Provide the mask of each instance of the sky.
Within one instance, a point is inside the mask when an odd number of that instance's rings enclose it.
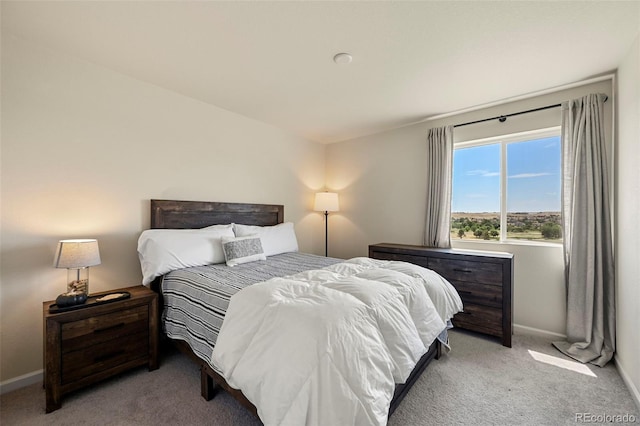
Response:
[[[520,142],[506,144],[507,166],[507,213],[522,212],[560,211],[561,183],[561,149],[559,136],[555,136]],[[501,143],[454,149],[452,212],[500,212],[500,162]]]

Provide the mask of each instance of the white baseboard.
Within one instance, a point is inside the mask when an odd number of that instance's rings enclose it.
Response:
[[[640,392],[626,372],[623,368],[621,364],[618,360],[617,356],[614,356],[614,359],[616,367],[625,384],[629,390],[639,410],[640,410]]]
[[[39,370],[33,372],[10,379],[0,383],[0,394],[4,394],[39,382],[43,382],[43,376],[44,370]]]
[[[514,334],[532,334],[553,339],[566,339],[566,335],[549,331],[531,327],[516,324],[513,325]]]

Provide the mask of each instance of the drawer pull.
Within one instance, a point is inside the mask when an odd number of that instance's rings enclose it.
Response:
[[[126,324],[123,322],[111,326],[99,329],[94,330],[94,333],[101,333],[107,331],[113,330],[114,329],[123,327]]]
[[[473,270],[465,269],[454,268],[453,271],[458,272],[467,273],[471,273],[475,272]]]
[[[465,294],[469,295],[474,293],[472,291],[462,290],[457,290],[459,294]]]
[[[470,315],[472,315],[472,313],[467,311],[461,311],[463,312],[459,312],[459,314]]]
[[[122,354],[126,351],[123,350],[120,350],[113,352],[99,356],[94,358],[94,363],[97,363],[102,362]]]

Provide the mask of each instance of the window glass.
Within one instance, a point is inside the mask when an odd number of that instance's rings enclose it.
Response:
[[[561,215],[561,146],[559,132],[555,130],[520,136],[514,135],[504,139],[495,138],[489,141],[469,142],[454,148],[451,238],[476,241],[489,240],[519,240],[558,243],[562,242]]]
[[[561,242],[561,161],[560,136],[551,137],[519,142],[506,143],[507,167],[507,239],[515,239],[554,242]]]
[[[493,144],[454,149],[452,212],[452,234],[451,239],[499,239],[500,227],[500,144]]]

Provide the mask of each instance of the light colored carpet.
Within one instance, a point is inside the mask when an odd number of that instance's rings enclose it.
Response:
[[[454,330],[451,334],[452,352],[431,364],[411,390],[389,421],[390,426],[440,425],[576,425],[576,415],[609,416],[626,416],[640,423],[640,413],[613,364],[603,368],[587,366],[596,378],[537,361],[530,355],[529,350],[569,360],[551,346],[550,340],[535,336],[515,334],[513,349],[502,347],[497,341],[475,334]],[[179,353],[171,351],[163,355],[160,369],[150,372],[142,368],[66,396],[61,409],[49,414],[44,414],[45,396],[41,383],[3,395],[0,399],[0,421],[3,426],[14,425],[230,425],[252,426],[260,423],[226,393],[222,392],[209,402],[200,397],[199,371],[191,361]]]

